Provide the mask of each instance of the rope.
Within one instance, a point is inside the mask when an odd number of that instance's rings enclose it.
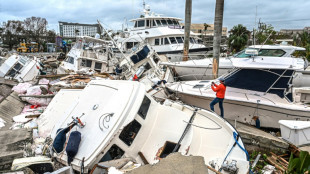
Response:
[[[245,148],[244,148],[240,145],[238,141],[239,137],[239,135],[235,132],[233,132],[233,135],[235,142],[227,154],[223,161],[222,165],[223,165],[229,155],[235,146],[237,144],[242,151],[244,151],[247,157],[247,161],[249,161],[249,155]],[[222,166],[219,170],[220,171],[222,170]]]

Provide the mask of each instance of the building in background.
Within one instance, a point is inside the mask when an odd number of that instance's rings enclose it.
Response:
[[[281,29],[280,32],[281,34],[290,35],[295,36],[293,35],[302,34],[303,32],[307,32],[310,33],[310,27],[306,27],[303,29]]]
[[[214,28],[214,24],[205,24],[207,23],[201,24],[193,24],[192,22],[191,26],[191,30],[196,36],[200,37],[205,45],[211,45],[213,44]],[[222,44],[226,41],[227,35],[227,27],[222,27]],[[181,26],[184,26],[184,23],[181,23]]]
[[[75,39],[76,36],[89,36],[93,37],[97,34],[95,33],[99,33],[99,24],[87,24],[75,23],[63,22],[59,21],[59,26],[60,36],[64,38],[65,39]]]

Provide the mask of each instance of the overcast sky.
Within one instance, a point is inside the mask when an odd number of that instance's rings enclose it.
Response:
[[[121,29],[124,21],[139,17],[143,8],[141,0],[63,0],[0,0],[0,23],[4,22],[8,20],[24,20],[25,18],[33,16],[46,18],[49,24],[48,28],[58,31],[58,21],[86,23],[95,23],[98,18],[104,25],[110,29]],[[245,25],[251,31],[255,25],[256,7],[257,9],[257,23],[259,19],[263,22],[273,25],[276,30],[298,28],[303,28],[310,25],[310,0],[226,0],[224,10],[224,21],[223,26],[226,26],[230,30],[234,25],[241,24]],[[174,17],[178,17],[184,19],[185,4],[185,0],[145,0],[146,4],[150,5],[152,11],[156,13]],[[213,23],[215,10],[215,0],[192,0],[192,23]],[[130,22],[127,23],[131,26]]]

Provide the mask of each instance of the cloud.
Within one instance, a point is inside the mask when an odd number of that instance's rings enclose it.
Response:
[[[58,31],[58,21],[86,23],[94,24],[98,19],[111,29],[121,29],[123,23],[133,18],[139,17],[142,11],[142,0],[93,0],[89,1],[81,0],[51,0],[47,1],[37,0],[26,1],[22,0],[16,0],[12,1],[0,0],[0,22],[11,20],[24,20],[25,18],[33,16],[46,18],[49,24],[49,28]],[[306,26],[310,26],[310,20],[291,20],[294,19],[307,19],[310,14],[308,8],[310,5],[310,1],[304,0],[297,0],[293,1],[289,0],[251,0],[225,0],[224,17],[223,26],[227,26],[229,29],[238,24],[243,24],[250,30],[254,27],[256,18],[256,22],[260,21],[272,24],[278,30],[282,28],[302,28]],[[178,17],[184,19],[185,5],[185,0],[144,0],[151,6],[151,11],[168,16]],[[192,23],[213,23],[215,10],[215,0],[208,1],[204,0],[192,0]],[[257,16],[255,15],[257,6]]]

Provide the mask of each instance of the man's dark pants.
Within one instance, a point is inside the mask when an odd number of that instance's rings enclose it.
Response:
[[[223,102],[224,98],[220,98],[216,97],[210,104],[210,107],[213,112],[214,110],[214,104],[215,106],[218,102],[219,103],[219,107],[221,112],[221,117],[225,118],[224,117],[224,115]]]

